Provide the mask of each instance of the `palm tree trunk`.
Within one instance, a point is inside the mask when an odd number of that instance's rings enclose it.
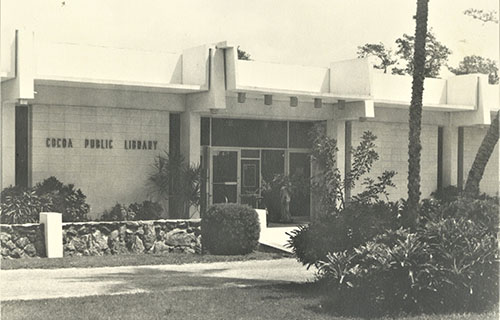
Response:
[[[499,138],[499,119],[500,111],[498,111],[487,132],[482,141],[468,175],[464,191],[466,196],[477,196],[480,191],[479,185],[484,173],[486,166],[495,147]]]
[[[420,171],[421,145],[420,137],[421,129],[422,105],[422,101],[424,86],[424,71],[426,54],[425,45],[427,30],[428,6],[428,0],[417,0],[416,27],[414,48],[412,94],[409,115],[409,141],[408,150],[409,154],[408,171],[408,195],[406,223],[408,227],[414,227],[418,220],[418,208],[420,197]]]

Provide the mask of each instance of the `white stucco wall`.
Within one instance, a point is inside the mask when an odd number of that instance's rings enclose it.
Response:
[[[465,183],[470,169],[475,158],[478,149],[487,131],[487,128],[473,127],[464,127],[464,171],[463,175]],[[494,196],[499,190],[499,149],[498,142],[488,162],[480,184],[480,191]]]
[[[393,180],[397,188],[389,188],[390,200],[397,200],[401,198],[407,198],[408,147],[408,123],[402,123],[360,122],[352,122],[352,146],[355,147],[359,145],[363,132],[369,130],[377,136],[376,145],[376,150],[379,155],[379,160],[375,162],[369,177],[375,178],[381,175],[384,170],[395,170],[397,173]],[[429,125],[422,125],[421,140],[423,147],[421,155],[421,197],[424,198],[437,189],[437,142],[438,130],[437,126]],[[352,194],[354,195],[362,190],[359,185],[353,190]]]
[[[146,199],[148,195],[146,182],[156,155],[168,149],[169,135],[169,113],[164,111],[115,108],[42,105],[34,105],[32,115],[33,126],[32,151],[32,175],[34,184],[52,175],[65,183],[73,183],[77,188],[81,188],[91,206],[91,216],[95,217],[118,202],[125,204]],[[152,141],[152,150],[146,149],[137,150],[125,149],[125,140]],[[101,149],[91,148],[90,139],[112,140],[112,148]],[[52,141],[47,145],[47,138],[65,138],[72,140],[72,148],[68,148],[68,139],[65,148],[52,146]],[[89,139],[89,145],[85,146],[85,139]],[[156,150],[153,142],[156,141]]]

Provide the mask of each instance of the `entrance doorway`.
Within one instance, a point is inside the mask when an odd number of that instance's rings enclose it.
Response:
[[[209,204],[224,203],[238,203],[248,205],[254,208],[267,208],[271,214],[279,215],[280,209],[280,195],[279,190],[267,190],[267,193],[263,193],[263,189],[270,186],[275,176],[288,174],[294,182],[303,185],[303,189],[291,197],[290,210],[293,217],[309,217],[310,195],[308,187],[308,181],[310,177],[310,170],[309,153],[302,151],[271,149],[258,149],[227,147],[214,147],[209,149],[210,159],[208,166],[210,171],[209,188]],[[266,196],[265,200],[262,195]]]

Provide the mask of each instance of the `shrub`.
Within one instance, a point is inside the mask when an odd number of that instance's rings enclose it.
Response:
[[[389,311],[414,311],[433,291],[426,286],[421,288],[420,284],[427,284],[428,276],[428,266],[425,262],[429,255],[424,244],[418,238],[415,234],[410,233],[406,230],[397,230],[381,235],[351,251],[329,253],[325,262],[321,262],[319,266],[319,273],[334,290],[335,307],[340,307],[343,313],[365,315],[378,315]],[[363,308],[358,307],[363,304]]]
[[[336,140],[328,136],[326,132],[326,127],[321,123],[316,123],[309,133],[312,144],[312,148],[311,152],[313,161],[317,164],[317,174],[311,178],[311,187],[317,196],[321,207],[328,214],[335,214],[343,210],[347,205],[345,202],[345,193],[347,189],[353,190],[359,182],[364,188],[362,192],[352,197],[352,201],[368,204],[380,201],[380,196],[385,196],[385,200],[388,200],[388,187],[395,187],[391,179],[396,175],[396,171],[384,171],[381,176],[374,179],[368,177],[362,178],[371,171],[373,165],[379,158],[376,148],[375,142],[377,138],[372,132],[368,131],[363,132],[360,143],[356,148],[351,148],[352,158],[351,169],[345,176],[341,173],[336,162],[338,149]]]
[[[430,195],[434,198],[439,201],[444,203],[448,203],[453,201],[457,199],[460,195],[460,190],[455,186],[448,186],[436,191],[435,191]]]
[[[436,222],[430,222],[413,232],[403,229],[389,231],[378,236],[353,250],[329,253],[324,261],[319,263],[319,275],[330,285],[334,307],[344,313],[370,315],[386,313],[417,312],[480,312],[494,307],[498,300],[498,242],[494,235],[481,225],[463,217],[458,219],[446,218]],[[359,309],[360,304],[365,307]]]
[[[56,178],[54,177],[50,177],[39,183],[33,188],[37,195],[50,197],[52,200],[52,211],[62,213],[62,218],[64,222],[71,222],[86,221],[88,220],[87,215],[89,211],[90,207],[86,202],[86,197],[80,189],[75,189],[73,184],[69,184],[65,185]]]
[[[129,205],[129,211],[135,214],[134,220],[156,220],[161,219],[161,214],[163,210],[161,204],[147,200],[141,203],[133,203]]]
[[[422,240],[426,242],[433,257],[432,261],[439,269],[439,285],[436,289],[440,292],[439,301],[447,310],[480,311],[492,306],[498,302],[498,266],[499,251],[496,234],[487,226],[465,217],[446,218],[436,222],[430,222],[422,229],[418,231]]]
[[[390,203],[378,202],[373,204],[354,203],[350,205],[337,215],[331,215],[323,217],[312,223],[308,226],[302,226],[290,233],[289,245],[292,249],[298,260],[307,266],[316,265],[320,260],[324,260],[329,252],[338,252],[351,249],[364,243],[379,234],[391,229],[397,228],[398,224],[398,203]]]
[[[458,219],[462,218],[471,220],[483,227],[488,229],[492,233],[498,233],[500,209],[498,199],[492,198],[475,199],[460,197],[453,201],[442,205],[441,217],[446,218],[453,217]]]
[[[10,187],[3,190],[1,195],[0,218],[0,222],[6,224],[11,224],[34,223],[39,221],[39,213],[42,212],[52,211],[52,200],[50,197],[37,195],[34,191],[16,187]]]
[[[1,219],[2,223],[18,223],[37,222],[39,219],[39,213],[43,211],[50,211],[62,213],[63,222],[80,221],[87,221],[87,216],[90,207],[86,202],[86,196],[82,193],[80,189],[74,189],[74,185],[71,184],[65,185],[54,177],[51,177],[39,183],[32,188],[9,187],[2,191],[1,200]]]
[[[111,210],[105,210],[101,216],[100,220],[103,221],[125,221],[134,220],[135,216],[135,213],[127,208],[127,206],[117,203],[116,205],[111,208]]]
[[[163,210],[159,203],[147,200],[141,203],[133,203],[128,206],[121,204],[117,203],[114,207],[109,210],[105,210],[101,216],[100,221],[121,221],[144,220],[154,220],[161,219],[161,214]]]
[[[247,206],[238,205],[229,203],[230,204],[217,204],[210,207],[205,214],[202,220],[201,228],[203,249],[213,254],[230,255],[243,254],[247,254],[253,251],[257,246],[260,233],[260,229],[258,216],[255,210]]]

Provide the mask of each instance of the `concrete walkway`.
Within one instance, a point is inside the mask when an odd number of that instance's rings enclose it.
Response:
[[[13,300],[26,300],[97,295],[131,294],[144,292],[197,290],[233,287],[246,287],[293,282],[306,282],[314,279],[314,270],[308,270],[294,259],[279,259],[275,260],[260,260],[237,262],[202,263],[179,265],[129,266],[116,267],[90,268],[41,269],[0,270],[0,301]]]

